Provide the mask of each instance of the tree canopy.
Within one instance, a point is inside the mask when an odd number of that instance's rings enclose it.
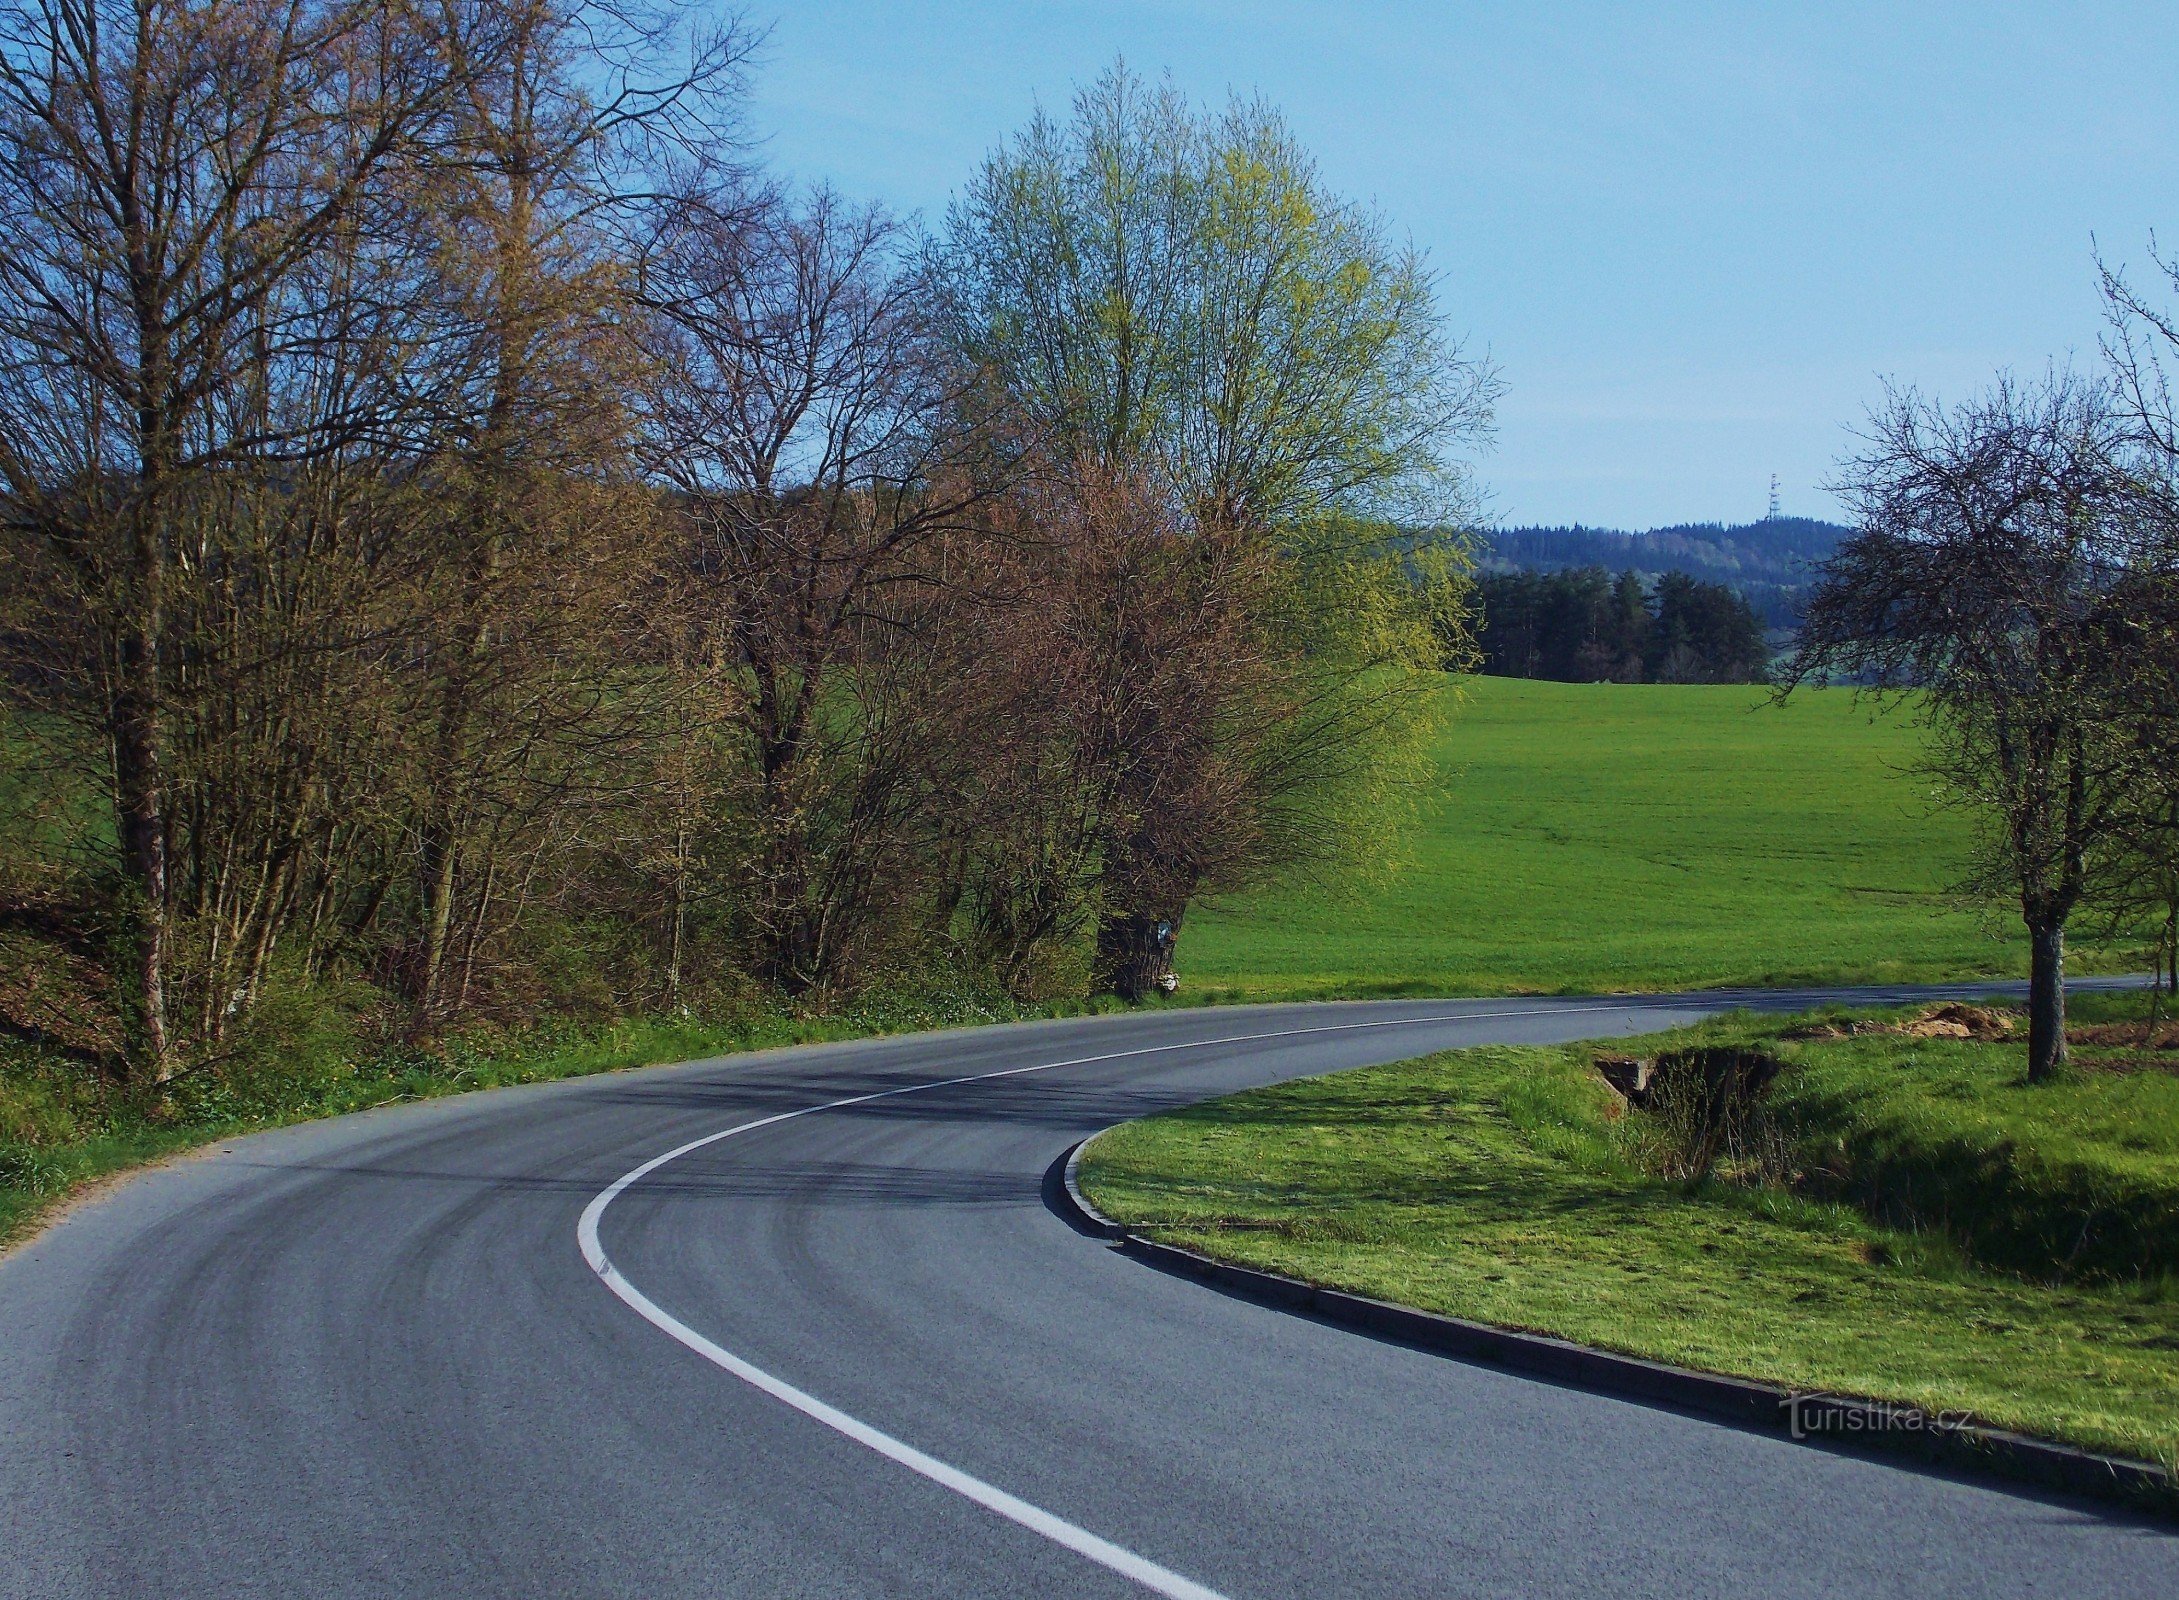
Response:
[[[1486,435],[1496,379],[1449,334],[1426,263],[1370,210],[1334,194],[1275,110],[1249,99],[1206,113],[1120,64],[1080,91],[1065,120],[1043,113],[987,159],[948,214],[926,262],[939,324],[960,359],[1006,399],[1051,471],[1072,485],[1071,504],[1100,558],[1072,567],[1077,579],[1161,591],[1157,602],[1116,593],[1080,601],[1094,615],[1136,614],[1141,623],[1110,634],[1105,657],[1132,731],[1094,785],[1111,803],[1095,845],[1101,966],[1121,993],[1137,992],[1162,970],[1190,900],[1325,860],[1375,831],[1354,826],[1356,796],[1384,794],[1431,711],[1437,635],[1463,629],[1465,454]],[[1173,639],[1228,638],[1235,656],[1174,655]],[[1125,528],[1157,558],[1113,556],[1110,534]],[[1419,538],[1399,528],[1452,529]]]
[[[1196,110],[1169,85],[1149,84],[1120,64],[1079,92],[1065,120],[1043,112],[987,159],[949,211],[931,256],[942,319],[957,346],[1019,400],[1057,457],[1092,455],[1154,470],[1196,518],[1229,526],[1273,527],[1336,511],[1426,523],[1458,516],[1466,482],[1458,459],[1487,429],[1497,380],[1449,334],[1424,258],[1370,210],[1334,194],[1277,112],[1259,100],[1236,99],[1215,114]]]

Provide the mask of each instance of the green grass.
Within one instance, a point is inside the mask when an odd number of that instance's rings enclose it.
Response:
[[[1637,1126],[1589,1069],[1590,1049],[1479,1049],[1282,1085],[1124,1126],[1092,1144],[1082,1167],[1086,1191],[1108,1213],[1176,1245],[1346,1290],[1705,1370],[1967,1412],[1991,1424],[2170,1465],[2179,1460],[2179,1284],[2170,1271],[2179,1221],[2179,1071],[2083,1071],[2050,1086],[2025,1085],[2019,1046],[1878,1036],[1772,1045],[1792,1066],[1772,1096],[1772,1120],[1792,1159],[1767,1181],[1749,1174],[1690,1187],[1647,1175]],[[1775,1039],[1785,1023],[1737,1018],[1690,1031],[1683,1039]],[[2085,1254],[2072,1248],[2085,1227],[2109,1236]]]
[[[1918,737],[1902,715],[1875,719],[1845,691],[1803,692],[1781,707],[1749,687],[1576,685],[1478,677],[1437,740],[1438,791],[1426,799],[1405,856],[1350,893],[1314,888],[1261,893],[1191,915],[1177,953],[1184,993],[1234,998],[1422,993],[1580,992],[1724,985],[1933,980],[2024,972],[2023,944],[1947,899],[1962,871],[1966,838],[1960,817],[1932,810],[1924,782],[1910,774]]]

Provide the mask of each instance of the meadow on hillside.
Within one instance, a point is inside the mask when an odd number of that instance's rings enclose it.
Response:
[[[1880,716],[1845,690],[1803,691],[1779,706],[1761,688],[1554,683],[1475,677],[1447,686],[1463,700],[1438,736],[1436,789],[1422,798],[1402,859],[1351,885],[1272,889],[1191,916],[1177,953],[1183,997],[1654,990],[1685,986],[1929,980],[2024,972],[2024,944],[2012,919],[1960,905],[1949,892],[1964,868],[1965,820],[1936,806],[1913,770],[1918,735],[1902,713]]]

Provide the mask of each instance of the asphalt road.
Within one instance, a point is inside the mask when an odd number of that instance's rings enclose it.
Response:
[[[1477,1042],[1541,1042],[1663,1028],[1745,995],[1645,1000],[1408,1002],[1161,1012],[782,1051],[402,1107],[242,1140],[120,1185],[0,1262],[0,1596],[978,1596],[1867,1595],[2179,1596],[2179,1534],[2115,1512],[1843,1455],[1411,1350],[1243,1302],[1129,1260],[1071,1230],[1041,1199],[1046,1169],[1075,1139],[1118,1120],[1244,1086]]]

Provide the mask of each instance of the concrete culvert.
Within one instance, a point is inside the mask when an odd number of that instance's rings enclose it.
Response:
[[[1664,1176],[1695,1182],[1709,1175],[1721,1157],[1746,1150],[1753,1142],[1760,1100],[1785,1064],[1767,1052],[1741,1047],[1708,1047],[1663,1053],[1653,1058],[1598,1054],[1594,1068],[1631,1109],[1640,1113],[1654,1135],[1655,1163]]]

